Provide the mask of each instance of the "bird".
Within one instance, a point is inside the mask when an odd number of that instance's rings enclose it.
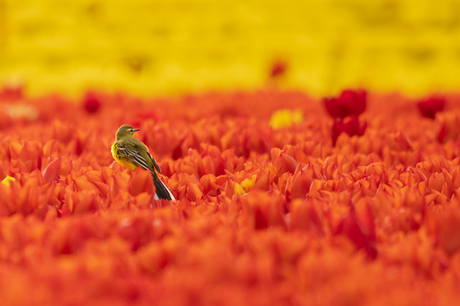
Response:
[[[155,160],[150,154],[146,145],[139,140],[133,137],[134,133],[141,129],[135,129],[129,125],[123,125],[116,131],[116,139],[111,148],[111,152],[114,159],[120,164],[133,171],[140,167],[145,170],[149,170],[152,176],[156,191],[154,198],[156,200],[162,199],[169,200],[175,200],[175,199],[171,192],[162,181],[161,181],[156,172],[157,171],[161,174],[160,168]]]

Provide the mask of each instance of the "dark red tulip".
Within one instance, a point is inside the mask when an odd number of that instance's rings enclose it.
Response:
[[[286,62],[281,60],[278,60],[274,62],[273,63],[270,70],[270,77],[273,79],[281,76],[284,75],[287,69],[287,64]]]
[[[94,113],[98,111],[101,105],[101,103],[99,99],[95,93],[93,92],[87,92],[84,99],[84,109],[89,113]]]
[[[445,106],[445,98],[437,96],[432,96],[419,102],[417,105],[422,115],[423,116],[429,118],[434,119],[437,112],[442,112]]]
[[[373,217],[372,212],[369,206],[366,206],[365,216],[367,223],[363,223],[353,210],[348,213],[342,217],[337,227],[334,232],[334,235],[342,235],[347,237],[355,244],[357,249],[361,249],[365,251],[370,259],[375,259],[377,256],[377,250],[376,241],[375,226]]]
[[[336,118],[344,118],[348,116],[358,116],[364,112],[366,108],[366,99],[367,93],[363,90],[344,90],[339,97],[332,97],[324,98],[324,103],[327,111],[331,117]]]
[[[363,135],[365,131],[367,126],[367,121],[362,124],[361,124],[356,116],[351,116],[353,117],[348,117],[344,120],[338,119],[334,122],[334,124],[332,128],[332,137],[333,145],[335,146],[338,136],[343,132],[347,133],[350,136],[361,136]]]

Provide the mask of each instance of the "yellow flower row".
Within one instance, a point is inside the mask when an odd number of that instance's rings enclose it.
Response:
[[[74,0],[62,2],[55,0],[0,0],[0,82],[19,78],[27,83],[30,94],[59,91],[69,94],[77,94],[89,87],[130,91],[137,94],[167,94],[218,89],[255,88],[267,86],[270,67],[277,58],[287,63],[286,75],[277,80],[277,86],[302,89],[317,95],[333,93],[345,87],[359,86],[386,91],[398,90],[411,94],[420,94],[436,90],[457,90],[460,86],[460,82],[452,68],[460,64],[459,18],[460,4],[458,0],[423,1],[411,0],[348,0],[272,1],[262,0],[235,1],[181,0],[156,1],[146,0],[117,1],[101,0]]]

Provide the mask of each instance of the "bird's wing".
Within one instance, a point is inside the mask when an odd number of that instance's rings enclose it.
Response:
[[[118,151],[117,149],[118,155],[119,155],[130,160],[131,162],[137,166],[139,166],[145,170],[150,169],[149,164],[146,160],[142,155],[138,148],[134,145],[126,141],[122,140],[118,140],[117,143]]]

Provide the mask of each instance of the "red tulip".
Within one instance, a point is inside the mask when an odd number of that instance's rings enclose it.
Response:
[[[367,95],[366,91],[362,90],[344,90],[339,97],[332,97],[324,98],[324,104],[329,115],[334,119],[339,118],[344,118],[350,116],[358,116],[363,113],[366,109],[366,99]]]
[[[432,96],[430,97],[420,101],[417,105],[419,110],[422,115],[422,116],[433,119],[435,118],[436,113],[443,111],[446,103],[445,98],[437,96]]]
[[[343,132],[347,134],[351,137],[352,136],[363,136],[367,126],[367,122],[364,122],[364,125],[359,122],[357,117],[353,116],[352,117],[348,117],[344,120],[337,119],[334,123],[332,129],[332,136],[333,146],[335,146],[338,136]]]
[[[98,111],[101,106],[101,102],[99,97],[93,92],[87,92],[84,98],[84,100],[83,105],[85,110],[89,113],[94,113]]]
[[[287,63],[285,61],[279,60],[277,60],[273,62],[270,69],[270,76],[272,79],[277,78],[285,74],[288,67]]]
[[[375,259],[377,255],[376,240],[374,222],[372,213],[368,206],[366,212],[367,213],[366,217],[365,222],[361,221],[353,210],[350,210],[350,212],[343,216],[334,232],[335,235],[344,235],[351,239],[355,244],[358,249],[363,249],[371,259]]]

